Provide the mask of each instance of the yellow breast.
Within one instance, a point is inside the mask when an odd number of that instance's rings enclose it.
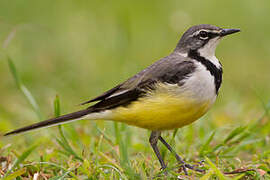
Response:
[[[166,130],[178,128],[189,124],[193,122],[205,114],[210,107],[212,103],[210,100],[200,102],[197,100],[183,94],[177,94],[169,92],[156,92],[148,96],[139,99],[126,107],[121,107],[117,108],[112,111],[112,120],[125,123],[147,129],[154,130]]]

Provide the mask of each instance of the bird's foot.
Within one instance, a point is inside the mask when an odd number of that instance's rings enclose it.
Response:
[[[205,170],[197,168],[199,167],[197,166],[200,165],[198,166],[202,166],[204,161],[200,161],[198,164],[199,165],[194,165],[187,164],[187,163],[181,160],[179,163],[180,164],[183,171],[184,171],[185,175],[188,175],[187,169],[193,170],[194,171],[202,173],[205,173]]]

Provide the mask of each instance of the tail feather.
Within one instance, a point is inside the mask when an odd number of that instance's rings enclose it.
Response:
[[[3,135],[6,136],[16,134],[29,131],[32,130],[41,128],[45,127],[58,125],[66,122],[82,118],[84,116],[92,112],[92,110],[90,109],[87,109],[83,110],[75,112],[68,114],[55,118],[50,119],[43,121],[27,126],[23,127],[7,133]]]

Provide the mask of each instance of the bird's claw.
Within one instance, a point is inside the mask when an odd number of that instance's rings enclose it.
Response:
[[[191,165],[186,163],[182,161],[181,163],[180,161],[181,167],[183,170],[186,176],[187,175],[188,175],[187,169],[189,169],[197,172],[204,173],[205,173],[205,170],[197,168],[197,165]],[[203,165],[203,162],[205,161],[201,161],[197,164],[202,165]]]

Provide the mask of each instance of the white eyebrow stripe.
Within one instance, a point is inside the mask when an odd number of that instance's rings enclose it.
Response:
[[[214,33],[219,33],[223,30],[211,30],[205,29],[201,29],[197,31],[190,35],[189,37],[192,37],[197,35],[202,31],[204,31]]]

